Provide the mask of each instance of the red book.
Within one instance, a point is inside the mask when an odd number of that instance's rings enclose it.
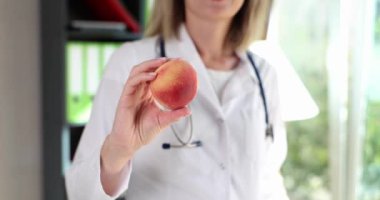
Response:
[[[96,15],[98,17],[103,20],[112,21],[122,22],[125,23],[128,29],[133,32],[138,32],[140,31],[140,27],[138,23],[133,17],[129,11],[124,7],[120,1],[121,0],[86,0],[86,1],[88,5]]]

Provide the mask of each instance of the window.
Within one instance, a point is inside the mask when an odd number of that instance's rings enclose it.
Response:
[[[286,162],[283,168],[283,173],[290,200],[380,200],[380,85],[378,80],[380,73],[380,0],[349,0],[345,1],[333,0],[310,0],[306,1],[288,0],[277,0],[273,8],[269,32],[269,40],[275,40],[281,47],[318,105],[320,110],[319,115],[312,119],[287,123],[288,135],[288,154]]]
[[[270,30],[269,36],[274,34],[280,45],[319,107],[320,112],[318,116],[312,119],[287,123],[288,137],[288,155],[283,170],[286,185],[290,199],[294,200],[323,199],[329,199],[328,143],[327,95],[327,82],[326,59],[328,36],[327,37],[328,19],[325,14],[327,9],[327,4],[322,1],[316,0],[303,1],[291,0],[284,0],[277,3],[273,9],[274,15],[278,16],[276,22],[276,28]],[[317,18],[314,13],[319,13]],[[275,33],[271,32],[275,29]]]
[[[380,73],[380,1],[378,0],[374,5],[373,25],[370,49],[370,60],[368,70],[368,84],[366,90],[367,106],[366,111],[367,113],[365,121],[365,132],[363,148],[362,171],[360,193],[360,200],[380,200],[380,85],[378,80]]]

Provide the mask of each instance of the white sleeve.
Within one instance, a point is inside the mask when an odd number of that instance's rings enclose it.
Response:
[[[122,183],[119,187],[115,196],[110,196],[105,193],[100,180],[100,151],[106,137],[110,132],[112,128],[115,112],[124,84],[127,75],[126,68],[131,68],[132,61],[135,55],[131,48],[124,45],[114,53],[109,62],[105,73],[95,98],[90,119],[85,128],[75,154],[74,160],[65,176],[65,181],[67,193],[70,200],[82,200],[86,199],[97,200],[102,200],[115,199],[127,189],[131,172],[131,163],[128,163],[122,173],[123,179]],[[126,61],[126,57],[131,60]]]
[[[276,73],[274,69],[270,66],[267,66],[271,68],[268,73],[268,77],[264,82],[267,94],[268,98],[267,100],[270,117],[270,119],[273,125],[274,137],[273,143],[267,142],[267,149],[266,162],[264,167],[265,171],[263,175],[263,194],[264,196],[259,199],[268,200],[289,200],[284,183],[283,178],[280,171],[282,165],[285,160],[287,152],[287,144],[286,129],[282,118],[279,93],[278,88],[278,83]]]

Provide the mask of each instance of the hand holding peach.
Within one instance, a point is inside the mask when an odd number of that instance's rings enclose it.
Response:
[[[169,112],[165,112],[159,109],[153,102],[151,93],[149,89],[149,83],[156,78],[157,74],[156,69],[168,61],[165,57],[144,62],[136,66],[132,69],[126,82],[119,100],[111,132],[104,141],[101,151],[101,181],[104,189],[107,194],[114,194],[121,180],[121,175],[125,166],[132,157],[136,151],[144,145],[149,143],[155,136],[172,123],[190,114],[190,110],[185,107],[174,110]]]

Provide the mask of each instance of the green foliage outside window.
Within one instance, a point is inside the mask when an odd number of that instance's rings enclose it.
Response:
[[[316,118],[297,122],[291,122],[287,124],[288,140],[288,156],[282,170],[290,199],[295,200],[330,200],[330,189],[328,139],[328,106],[326,61],[329,23],[328,12],[329,8],[328,1],[307,1],[287,0],[281,6],[279,14],[280,18],[279,29],[279,40],[280,44],[319,107],[320,113]],[[380,200],[380,99],[368,101],[366,117],[366,132],[364,138],[363,148],[362,179],[359,184],[361,189],[360,200]],[[375,71],[369,72],[373,80],[368,92],[379,98],[376,91],[380,91],[380,84],[376,83],[380,70],[380,0],[376,4],[377,10],[374,28],[374,39],[375,43],[374,56],[377,63],[373,63]]]
[[[373,200],[380,200],[380,101],[377,102],[369,102],[367,109],[367,121],[366,134],[364,142],[363,151],[363,160],[362,183],[362,199],[366,199],[366,196],[371,196]]]
[[[374,28],[374,36],[373,61],[372,61],[369,73],[369,85],[367,93],[368,102],[367,103],[366,128],[366,134],[364,138],[363,153],[363,160],[360,200],[380,200],[380,96],[378,92],[380,91],[380,85],[378,81],[378,77],[380,72],[380,0],[377,0],[377,9]]]
[[[296,122],[291,122],[287,124],[288,139],[288,156],[282,170],[290,199],[295,200],[324,200],[329,199],[328,138],[327,95],[327,85],[326,54],[328,39],[328,20],[327,9],[328,4],[320,1],[306,1],[288,0],[281,6],[280,17],[279,38],[280,44],[290,61],[293,65],[319,107],[320,111],[319,115],[312,119]]]

